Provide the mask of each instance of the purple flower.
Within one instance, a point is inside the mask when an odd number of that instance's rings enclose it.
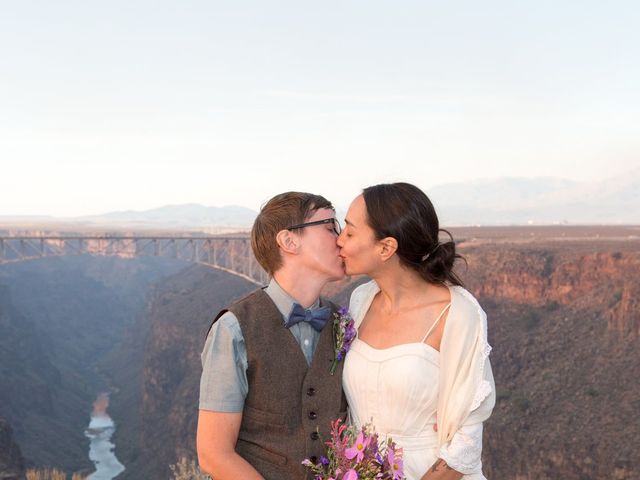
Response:
[[[364,478],[372,480],[403,480],[404,471],[402,451],[389,437],[383,446],[379,446],[379,437],[372,424],[366,424],[359,429],[354,426],[345,426],[340,418],[331,423],[331,439],[326,442],[329,454],[321,456],[318,461],[313,463],[308,459],[302,462],[310,471],[314,480],[360,480]]]
[[[399,480],[403,478],[403,461],[401,457],[396,457],[396,453],[393,448],[389,448],[387,455],[388,460],[390,467],[390,472],[391,470],[393,480]]]
[[[357,462],[361,462],[364,457],[364,452],[369,443],[370,439],[369,437],[365,437],[362,431],[360,431],[352,447],[345,449],[345,458],[350,459],[356,458]]]
[[[345,474],[343,478],[343,480],[356,480],[358,479],[358,475],[356,471],[353,469],[349,469]]]
[[[356,336],[356,330],[353,321],[350,321],[347,325],[345,329],[345,342],[348,343]]]
[[[376,434],[375,431],[371,438],[371,442],[370,443],[372,452],[376,455],[380,454],[379,453],[378,438],[377,432]]]
[[[343,360],[350,347],[353,340],[357,334],[357,332],[354,326],[354,321],[350,315],[346,307],[340,307],[336,313],[334,313],[333,327],[334,333],[334,358],[330,368],[330,372],[332,375],[335,373],[338,363]]]

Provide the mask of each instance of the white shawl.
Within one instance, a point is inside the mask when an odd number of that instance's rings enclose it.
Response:
[[[462,287],[450,286],[451,302],[440,347],[440,370],[437,415],[439,448],[449,442],[461,426],[475,424],[486,420],[490,415],[495,403],[495,385],[488,357],[491,350],[487,340],[487,328],[486,315],[474,297]],[[374,280],[356,288],[351,296],[350,309],[358,329],[379,288]]]

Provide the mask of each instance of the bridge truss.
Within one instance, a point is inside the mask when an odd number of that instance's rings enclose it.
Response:
[[[268,276],[255,259],[251,250],[249,236],[204,236],[196,237],[168,236],[0,236],[0,264],[56,256],[79,255],[115,256],[129,258],[144,256],[167,257],[206,265],[239,276],[259,285],[265,285],[268,281]]]

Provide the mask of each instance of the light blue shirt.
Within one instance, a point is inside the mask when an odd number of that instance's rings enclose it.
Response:
[[[247,379],[247,369],[248,365],[246,348],[238,320],[232,312],[228,311],[215,322],[208,335],[201,355],[202,369],[199,408],[205,410],[233,413],[242,412],[249,387]],[[300,322],[287,329],[284,324],[293,307],[294,299],[282,289],[276,281],[272,279],[265,291],[282,315],[284,334],[292,334],[300,346],[308,365],[310,365],[321,334],[306,322]],[[311,308],[319,307],[318,299]]]

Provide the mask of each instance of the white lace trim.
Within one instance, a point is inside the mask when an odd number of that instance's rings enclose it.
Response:
[[[491,384],[487,380],[483,380],[480,384],[475,394],[471,404],[470,411],[472,411],[479,407],[483,400],[487,397],[492,393],[492,389]]]
[[[450,442],[440,448],[439,455],[453,469],[465,475],[481,473],[482,469],[481,455],[482,449],[482,441],[483,425],[481,423],[473,425],[462,426],[455,434]]]
[[[487,337],[488,336],[486,315],[473,295],[465,289],[460,287],[456,289],[470,301],[474,304],[482,323],[482,336],[481,340],[482,344],[482,361],[479,373],[480,382],[472,400],[470,408],[470,412],[479,407],[483,400],[489,396],[492,392],[491,383],[484,379],[484,375],[485,365],[492,349],[488,342]]]

